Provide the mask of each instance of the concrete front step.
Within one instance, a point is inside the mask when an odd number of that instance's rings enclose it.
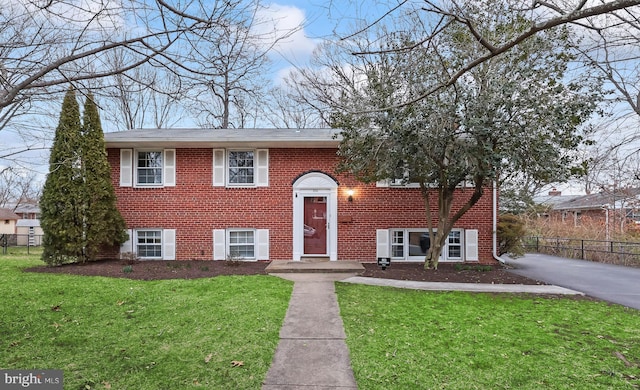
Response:
[[[265,269],[268,273],[349,273],[362,274],[364,271],[362,264],[356,261],[280,261],[276,260],[271,262]]]

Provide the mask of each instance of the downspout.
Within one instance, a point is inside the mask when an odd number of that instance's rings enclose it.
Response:
[[[494,259],[498,261],[502,264],[506,264],[506,261],[499,256],[497,252],[497,231],[498,209],[498,195],[497,184],[495,180],[493,181],[492,196],[492,254]]]

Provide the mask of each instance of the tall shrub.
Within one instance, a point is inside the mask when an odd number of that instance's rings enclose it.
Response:
[[[110,172],[98,110],[90,94],[84,107],[83,124],[80,120],[80,112],[74,89],[70,88],[65,96],[51,152],[49,169],[41,200],[43,239],[43,261],[50,265],[91,260],[95,260],[102,248],[121,245],[127,238],[124,221],[116,207],[116,199],[110,176]]]
[[[84,107],[82,133],[82,148],[83,172],[85,196],[85,256],[87,260],[94,260],[104,247],[119,246],[127,240],[126,228],[124,220],[116,207],[116,198],[110,175],[111,170],[107,158],[102,127],[97,107],[91,94],[88,94]]]
[[[41,223],[44,234],[43,243],[44,248],[42,257],[43,261],[50,265],[61,264],[67,262],[74,262],[82,259],[84,243],[83,214],[84,196],[81,152],[82,148],[82,138],[79,106],[77,102],[74,89],[70,88],[65,95],[55,136],[51,151],[49,162],[49,173],[46,179],[40,203],[41,211]]]

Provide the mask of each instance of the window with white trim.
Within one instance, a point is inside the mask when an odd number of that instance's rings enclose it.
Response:
[[[459,230],[452,230],[449,234],[447,242],[447,250],[448,256],[447,254],[448,259],[454,260],[462,259],[462,232]]]
[[[143,258],[162,258],[162,230],[136,230],[136,252],[138,257]]]
[[[176,185],[176,149],[145,149],[147,150],[120,149],[120,187],[167,187]]]
[[[254,151],[228,151],[228,185],[254,185]]]
[[[232,228],[228,229],[213,229],[213,260],[225,260],[231,257],[244,260],[269,260],[270,255],[269,244],[269,229],[238,228]]]
[[[136,183],[141,186],[149,185],[154,186],[162,185],[163,181],[163,151],[136,151]]]
[[[268,186],[268,149],[238,150],[213,149],[213,186],[242,187],[257,187]]]
[[[255,230],[229,230],[227,236],[228,240],[227,245],[227,252],[232,258],[247,259],[256,259]]]
[[[395,258],[404,257],[405,248],[404,247],[404,242],[405,232],[400,230],[396,230],[391,233],[392,237],[391,244],[391,256]]]
[[[428,230],[418,229],[390,229],[391,241],[391,257],[396,260],[423,260],[429,249],[431,244]],[[462,259],[463,252],[462,247],[462,230],[455,229],[450,232],[443,248],[440,260],[445,261],[449,260],[453,261]]]

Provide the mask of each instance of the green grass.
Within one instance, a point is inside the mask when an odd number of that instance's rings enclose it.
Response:
[[[11,251],[8,255],[0,255],[0,369],[63,369],[66,389],[177,389],[200,388],[223,389],[259,389],[266,374],[279,339],[279,332],[289,301],[293,285],[289,282],[271,276],[223,277],[193,280],[142,281],[49,274],[23,273],[19,268],[42,264],[36,255],[27,256],[24,251]],[[232,361],[242,361],[243,366],[233,367]]]
[[[565,298],[545,298],[453,292],[434,293],[338,283],[336,287],[354,371],[359,388],[366,389],[631,389],[640,387],[640,312],[607,303]]]

